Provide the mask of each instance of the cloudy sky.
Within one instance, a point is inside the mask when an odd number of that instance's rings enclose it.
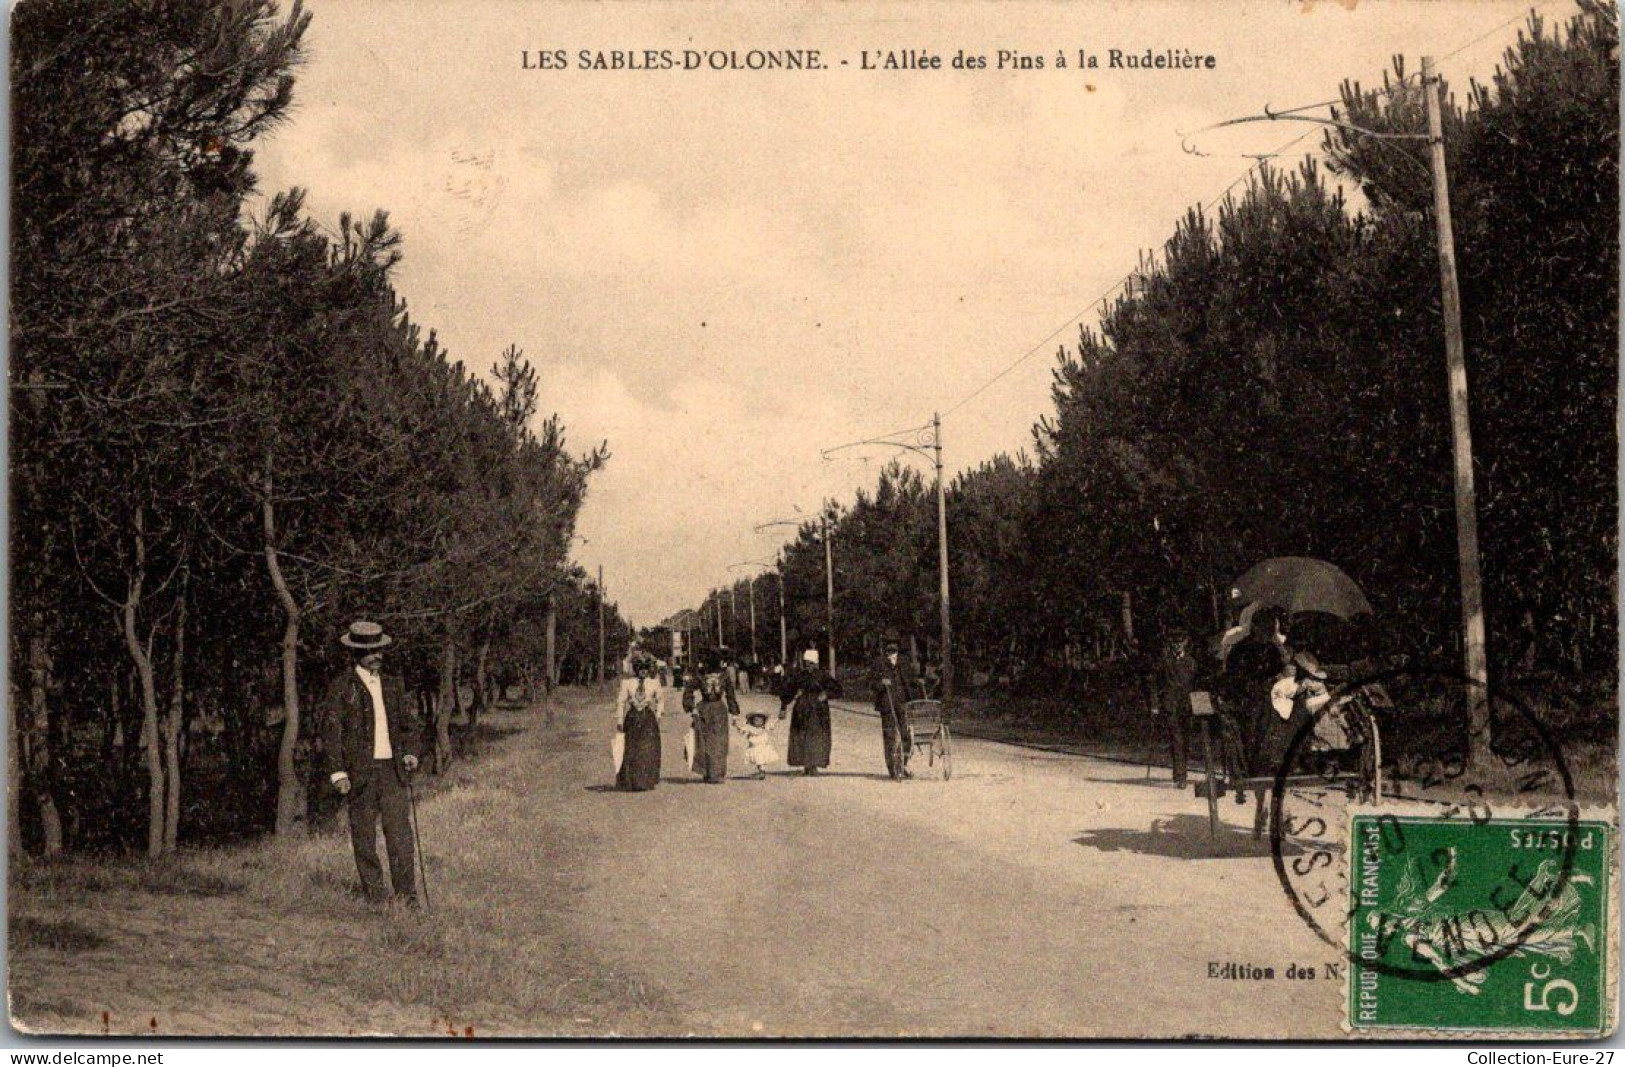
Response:
[[[264,192],[303,185],[318,218],[386,209],[407,243],[397,282],[417,321],[436,328],[455,357],[483,370],[512,342],[540,369],[544,410],[559,412],[579,448],[607,439],[614,457],[592,483],[576,558],[605,570],[610,594],[639,625],[696,602],[737,562],[771,556],[782,538],[753,534],[752,525],[850,496],[889,457],[879,449],[822,462],[819,448],[926,422],[1036,346],[1038,353],[945,421],[946,458],[954,470],[1029,444],[1031,423],[1047,410],[1052,353],[1144,250],[1160,245],[1187,206],[1212,199],[1250,166],[1245,154],[1271,151],[1310,127],[1254,126],[1194,138],[1200,157],[1183,150],[1181,134],[1242,113],[1329,99],[1346,76],[1374,85],[1395,55],[1436,54],[1454,82],[1485,75],[1515,36],[1528,0],[1345,0],[1287,3],[755,3],[730,5],[436,0],[309,0],[315,17],[293,119],[258,150]],[[596,71],[577,69],[580,50],[819,49],[830,69],[816,72]],[[905,49],[996,56],[1000,49],[1045,57],[1043,71],[862,71],[861,54]],[[1216,69],[1172,72],[1108,69],[1109,49],[1213,54]],[[566,49],[570,70],[523,70],[522,53]],[[1100,69],[1077,69],[1078,50],[1100,55]],[[1570,9],[1565,1],[1533,5],[1553,19]]]

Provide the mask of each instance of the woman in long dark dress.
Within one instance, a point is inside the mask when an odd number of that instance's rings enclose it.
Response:
[[[683,695],[683,707],[693,716],[694,748],[692,770],[708,783],[721,783],[726,777],[730,718],[739,714],[739,707],[732,683],[719,656],[713,652],[708,656],[700,672],[690,679]]]
[[[661,760],[660,720],[663,713],[663,693],[648,657],[640,654],[633,657],[633,677],[622,680],[617,701],[617,728],[624,734],[624,750],[616,781],[617,788],[626,791],[646,791],[654,788],[659,783]]]
[[[815,775],[830,764],[831,742],[831,721],[828,701],[831,695],[839,695],[836,680],[818,667],[818,652],[809,649],[804,655],[802,665],[786,677],[781,695],[780,720],[790,713],[790,725],[787,761],[791,766],[801,766],[805,775]]]

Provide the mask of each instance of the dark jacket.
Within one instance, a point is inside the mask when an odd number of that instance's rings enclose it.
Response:
[[[685,686],[683,698],[683,710],[693,713],[702,704],[708,701],[721,701],[730,716],[738,716],[740,710],[732,677],[727,670],[719,670],[691,676]]]
[[[346,665],[328,684],[321,707],[326,771],[330,775],[343,771],[355,782],[363,781],[372,774],[374,766],[374,712],[370,695],[352,665]],[[386,673],[382,677],[382,691],[385,703],[393,762],[398,774],[404,774],[401,759],[409,754],[422,759],[424,752],[423,739],[405,685],[399,676]]]
[[[841,696],[839,683],[834,677],[816,667],[804,665],[794,668],[786,674],[779,688],[779,695],[781,703],[781,717],[800,697],[815,702],[827,702],[828,698]]]
[[[909,658],[900,654],[895,664],[890,663],[883,654],[871,663],[870,682],[872,695],[876,709],[887,709],[888,693],[884,682],[891,681],[889,698],[892,706],[899,711],[911,700],[920,698],[923,688]]]
[[[1184,717],[1191,716],[1191,696],[1197,672],[1197,661],[1188,649],[1181,655],[1175,655],[1174,650],[1172,646],[1164,650],[1158,665],[1158,683],[1160,708],[1163,714]]]

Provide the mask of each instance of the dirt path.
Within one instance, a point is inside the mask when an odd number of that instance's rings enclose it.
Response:
[[[668,720],[665,747],[668,782],[649,795],[589,794],[588,820],[620,844],[599,869],[600,888],[641,911],[600,927],[599,950],[658,987],[680,991],[690,1028],[699,1033],[994,1035],[1335,1034],[1342,982],[1283,980],[1288,963],[1319,965],[1336,956],[1292,917],[1264,850],[1237,833],[1210,859],[1204,804],[1166,782],[1146,783],[1142,769],[975,741],[958,745],[952,782],[925,776],[902,784],[884,778],[878,723],[837,711],[832,773],[811,780],[789,772],[714,786],[688,784],[680,768],[681,715]],[[1209,964],[1230,962],[1274,967],[1277,980],[1249,983],[1206,978]]]
[[[1337,956],[1293,916],[1264,850],[1236,831],[1210,855],[1204,803],[1135,767],[966,740],[957,746],[954,779],[886,780],[875,720],[837,711],[833,772],[810,780],[781,766],[766,780],[700,785],[680,767],[681,714],[667,715],[664,783],[650,794],[610,792],[608,707],[572,695],[549,726],[515,712],[497,721],[524,727],[421,808],[438,908],[421,929],[373,915],[343,895],[351,873],[342,837],[319,838],[289,853],[271,845],[209,868],[252,883],[244,892],[213,897],[116,890],[64,893],[24,888],[13,895],[12,922],[79,923],[107,940],[73,950],[22,943],[12,953],[13,1013],[26,1025],[56,1030],[181,1033],[624,1034],[1167,1036],[1183,1034],[1337,1036],[1343,983],[1321,977]],[[1228,963],[1274,969],[1272,980],[1240,981],[1208,976]],[[1288,965],[1314,966],[1315,980],[1287,980]],[[1229,805],[1225,816],[1239,828],[1251,811]],[[737,737],[731,772],[746,773]]]

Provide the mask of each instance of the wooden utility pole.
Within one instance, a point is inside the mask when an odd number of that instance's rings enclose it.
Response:
[[[833,564],[828,515],[826,510],[822,517],[822,536],[826,567],[826,613],[828,636],[829,660],[827,669],[830,676],[836,676],[836,652],[834,610]]]
[[[751,659],[753,664],[758,661],[757,648],[756,623],[756,615],[754,601],[754,574],[748,580],[747,588],[749,609]]]
[[[1454,457],[1454,482],[1458,545],[1458,562],[1466,676],[1474,683],[1469,698],[1469,758],[1480,767],[1490,754],[1487,654],[1478,543],[1468,387],[1442,121],[1442,85],[1436,73],[1434,57],[1422,58],[1422,77],[1427,117],[1441,281],[1441,304],[1445,335]]]
[[[947,529],[940,415],[934,412],[932,423],[932,443],[935,468],[939,559],[939,596],[942,690],[941,694],[944,703],[953,699],[955,678],[953,664]]]
[[[605,593],[602,564],[597,569],[599,655],[598,656],[598,680],[601,684],[606,678]]]

